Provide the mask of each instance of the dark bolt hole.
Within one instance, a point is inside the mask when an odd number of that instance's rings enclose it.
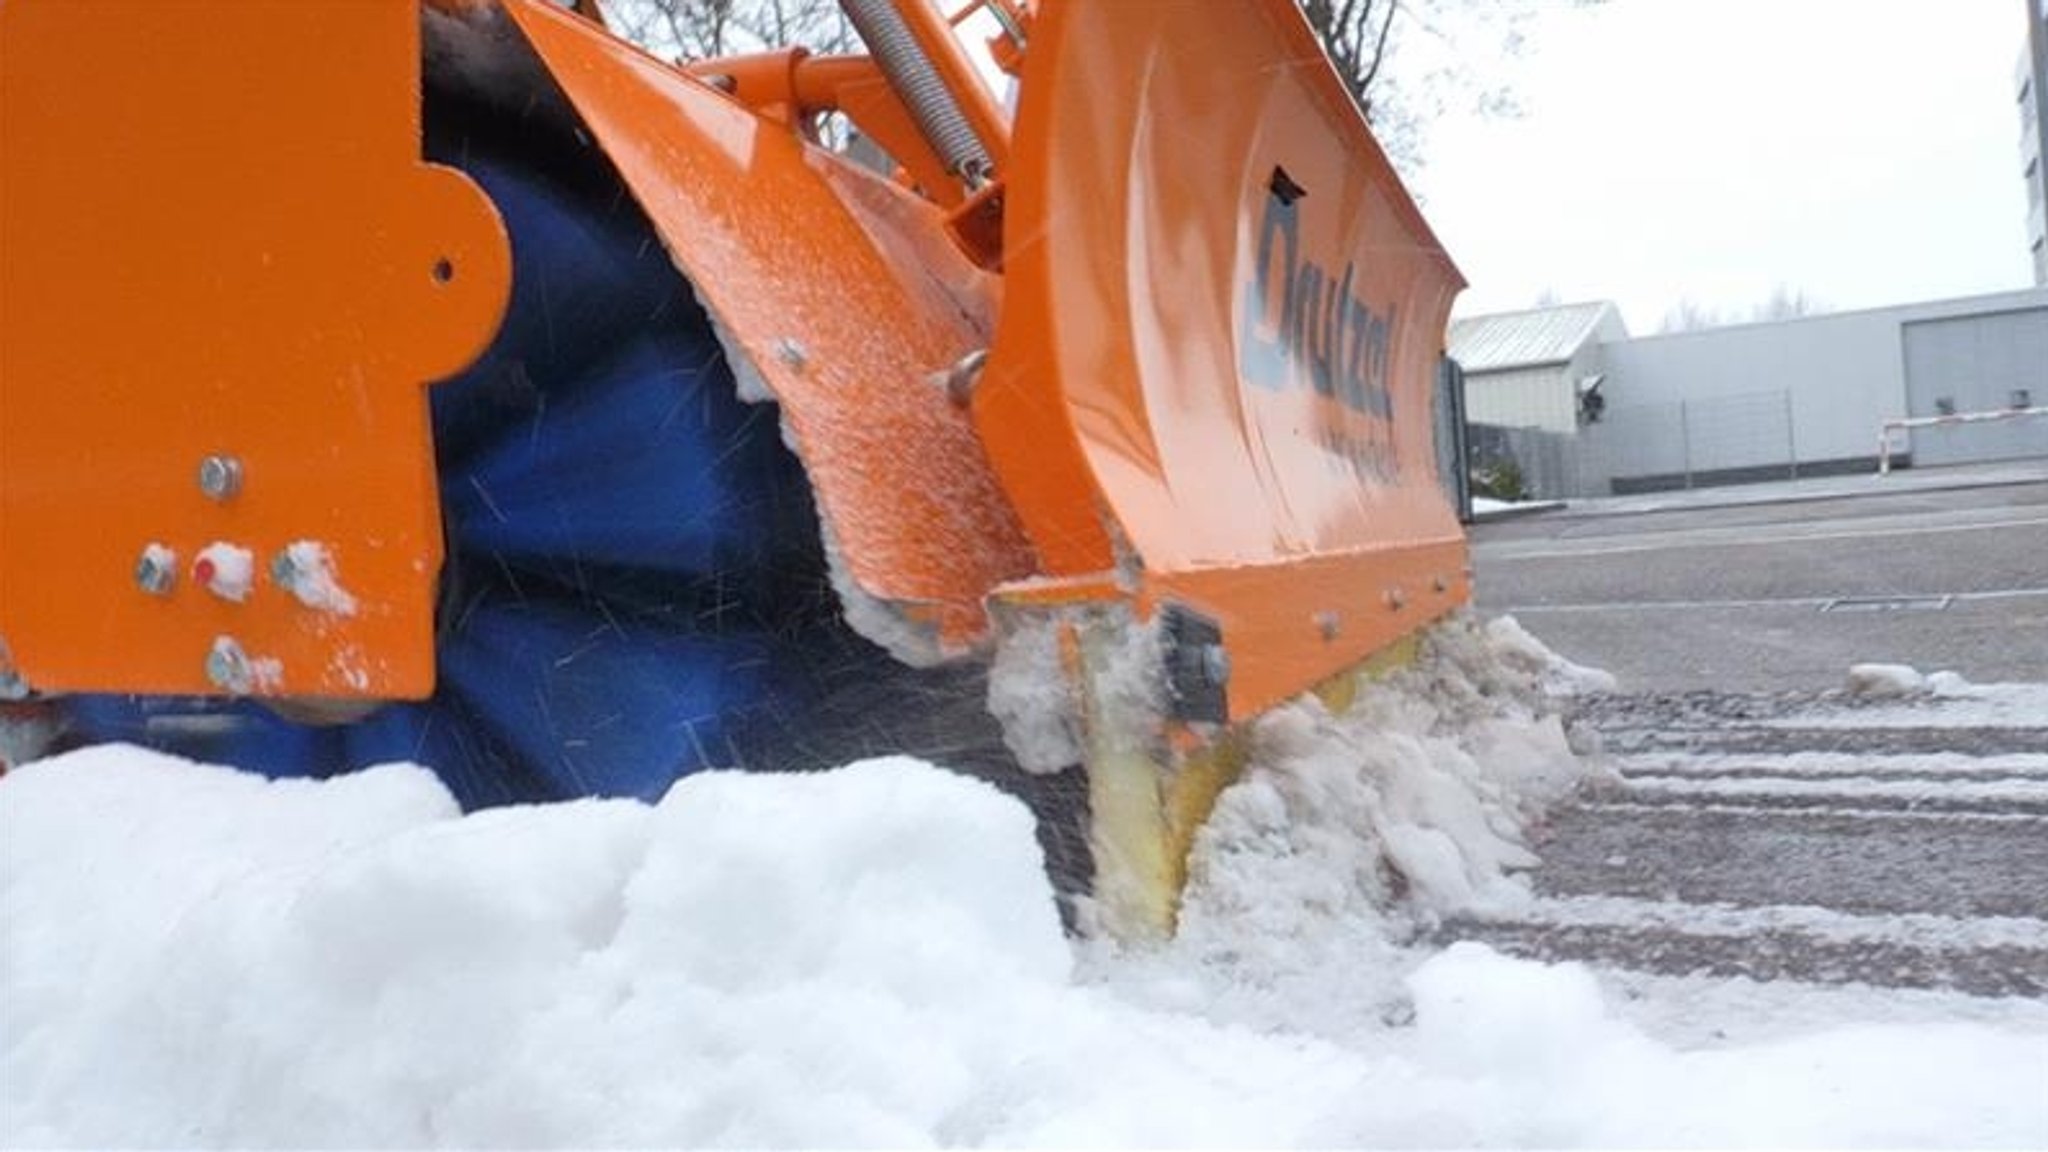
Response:
[[[435,262],[431,271],[432,278],[438,284],[447,284],[453,280],[455,273],[455,268],[453,262],[445,256]]]
[[[1303,196],[1307,194],[1307,190],[1294,181],[1282,167],[1277,166],[1273,169],[1269,182],[1269,192],[1283,205],[1290,206]]]

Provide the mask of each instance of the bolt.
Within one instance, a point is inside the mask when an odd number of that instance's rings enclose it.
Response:
[[[4,641],[0,641],[0,701],[15,701],[26,699],[31,693],[31,688],[15,668],[9,651]]]
[[[198,481],[201,491],[209,498],[218,502],[224,502],[231,499],[239,493],[243,479],[243,469],[240,460],[232,455],[217,454],[207,456],[201,461],[198,472]]]
[[[290,550],[286,549],[279,552],[272,558],[269,567],[270,576],[274,583],[281,588],[291,591],[304,575],[303,568]]]
[[[215,687],[234,695],[246,695],[253,683],[251,665],[245,652],[236,641],[229,637],[218,637],[206,657],[205,668],[208,679]]]
[[[175,552],[164,545],[152,543],[144,548],[137,561],[134,573],[134,578],[139,588],[146,593],[155,596],[167,596],[175,589],[178,561]]]
[[[1200,651],[1201,671],[1208,684],[1219,686],[1227,684],[1231,672],[1229,654],[1221,644],[1204,644]]]
[[[1386,603],[1391,610],[1401,610],[1406,604],[1406,595],[1402,588],[1396,586],[1388,589],[1385,595]]]
[[[776,341],[776,354],[783,363],[791,368],[801,370],[808,362],[808,353],[803,344],[793,338],[783,337]]]
[[[972,351],[964,355],[944,374],[943,383],[949,398],[956,405],[965,406],[971,401],[974,390],[979,381],[988,357],[988,350],[984,348]]]
[[[1313,620],[1323,640],[1327,642],[1333,641],[1339,636],[1341,629],[1341,616],[1334,610],[1324,610],[1314,614]]]
[[[1443,593],[1448,591],[1449,587],[1449,579],[1443,575],[1439,574],[1433,578],[1432,585],[1434,591],[1438,593]]]

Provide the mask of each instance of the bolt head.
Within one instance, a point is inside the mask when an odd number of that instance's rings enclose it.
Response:
[[[1203,645],[1201,652],[1201,672],[1209,684],[1221,686],[1228,683],[1231,671],[1229,655],[1226,649],[1220,644]]]
[[[0,639],[0,701],[16,701],[28,698],[32,693],[32,689],[18,671],[14,663],[9,649],[4,639]]]
[[[205,669],[209,682],[219,689],[236,695],[245,694],[251,685],[251,670],[246,654],[234,640],[223,637],[216,640],[206,657]]]
[[[213,454],[202,459],[198,472],[198,483],[203,494],[214,501],[226,501],[238,494],[242,486],[243,470],[241,462],[234,456],[222,454]]]
[[[32,690],[26,681],[14,667],[10,654],[4,642],[0,642],[0,702],[20,701],[31,696]]]
[[[174,590],[177,578],[177,556],[164,546],[153,544],[144,549],[137,560],[134,572],[135,582],[142,591],[154,596],[167,596]]]
[[[970,403],[988,357],[988,350],[984,348],[972,351],[960,358],[945,374],[944,383],[949,399],[956,405],[964,406]]]
[[[808,361],[808,351],[802,343],[792,338],[784,337],[776,342],[776,354],[783,363],[792,368],[802,369]]]

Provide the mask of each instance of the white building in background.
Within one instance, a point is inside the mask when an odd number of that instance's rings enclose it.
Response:
[[[1453,320],[1449,333],[1449,353],[1465,370],[1467,423],[1503,427],[1525,427],[1566,434],[1578,431],[1588,404],[1598,406],[1604,368],[1601,349],[1628,336],[1618,310],[1611,302],[1596,301]]]
[[[2028,210],[2027,233],[2035,284],[2048,286],[2048,0],[2023,0],[2027,9],[2027,40],[2015,72],[2021,125],[2020,144],[2022,170],[2026,182]]]
[[[1630,338],[1610,305],[1589,304],[1468,318],[1452,324],[1450,350],[1466,367],[1466,405],[1475,456],[1511,455],[1539,497],[1589,496],[1875,469],[1883,420],[2039,409],[2048,406],[2048,286],[1990,295]],[[1895,432],[1891,449],[1906,467],[2048,457],[2048,414]]]

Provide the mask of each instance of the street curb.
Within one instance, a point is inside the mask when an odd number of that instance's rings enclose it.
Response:
[[[1977,479],[1957,478],[1936,483],[1925,482],[1888,488],[1874,477],[1872,488],[1773,494],[1741,495],[1743,486],[1730,486],[1728,497],[1641,507],[1616,506],[1635,497],[1605,497],[1567,503],[1566,516],[1590,518],[1623,515],[1650,515],[1663,513],[1824,502],[1875,496],[2033,486],[2048,482],[2048,475],[2036,476],[2002,476]],[[1694,492],[1713,491],[1694,488]]]
[[[1571,506],[1566,501],[1556,500],[1513,504],[1505,508],[1483,511],[1473,511],[1469,523],[1486,523],[1518,519],[1534,515],[1566,510]]]

